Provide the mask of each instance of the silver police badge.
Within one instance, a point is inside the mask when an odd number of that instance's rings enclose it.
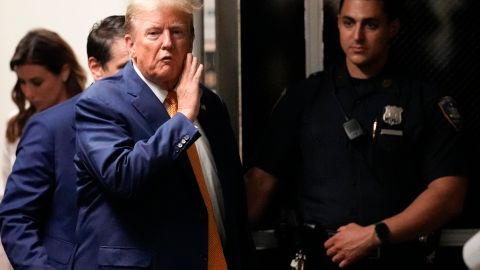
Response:
[[[383,121],[391,126],[401,124],[402,122],[402,116],[403,108],[396,106],[391,105],[387,105],[386,107],[385,105],[385,110],[383,116]]]

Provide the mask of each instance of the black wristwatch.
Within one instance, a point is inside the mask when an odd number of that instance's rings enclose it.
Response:
[[[380,241],[382,245],[385,245],[389,243],[390,241],[390,230],[388,226],[383,222],[379,222],[375,224],[375,232]]]

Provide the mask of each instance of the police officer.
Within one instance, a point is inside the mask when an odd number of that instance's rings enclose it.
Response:
[[[400,27],[397,4],[392,0],[340,0],[338,23],[341,46],[345,54],[345,60],[323,73],[318,73],[288,89],[277,105],[267,126],[265,139],[258,150],[254,165],[246,174],[246,180],[249,204],[249,216],[252,222],[259,219],[266,208],[276,186],[295,170],[296,195],[300,217],[307,233],[301,253],[292,263],[292,267],[299,269],[335,269],[349,267],[356,269],[409,269],[426,267],[425,250],[421,240],[461,212],[467,183],[464,175],[461,149],[459,143],[460,116],[452,97],[441,97],[427,84],[403,74],[387,61],[390,44]]]

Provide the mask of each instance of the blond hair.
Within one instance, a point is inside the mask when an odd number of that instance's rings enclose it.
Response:
[[[160,7],[166,7],[177,8],[189,14],[193,14],[194,11],[199,9],[202,7],[202,3],[198,0],[130,0],[129,5],[127,6],[125,26],[125,33],[132,34],[133,24],[135,20],[138,13],[142,11],[149,10],[154,10]],[[193,19],[192,21],[191,29],[193,34]]]

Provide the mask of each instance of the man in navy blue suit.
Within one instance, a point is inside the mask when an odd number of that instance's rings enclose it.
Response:
[[[77,102],[76,111],[77,145],[78,194],[79,198],[78,238],[80,242],[75,258],[74,269],[172,269],[181,270],[214,269],[231,270],[250,269],[249,260],[251,241],[247,228],[244,192],[238,151],[225,106],[216,94],[198,83],[204,67],[191,54],[194,36],[192,12],[201,6],[194,0],[154,1],[138,0],[128,6],[126,17],[126,40],[132,61],[119,73],[92,85]],[[178,111],[167,113],[174,101],[175,94],[178,98]],[[193,151],[198,153],[199,163],[189,154]],[[208,191],[205,197],[200,178]]]
[[[75,151],[74,108],[79,94],[32,117],[25,129],[18,147],[16,160],[11,174],[8,179],[5,195],[0,206],[1,235],[9,260],[15,269],[49,270],[58,269],[71,269],[74,251],[76,247],[75,230],[77,217],[76,196],[76,172],[73,161]],[[117,65],[111,63],[128,62],[128,55],[122,52],[121,48],[111,46],[116,42],[111,42],[123,37],[124,16],[111,16],[104,20],[91,31],[90,36],[95,35],[97,39],[88,41],[88,46],[104,53],[101,58],[97,58],[98,65],[112,68],[102,70],[101,76],[94,76],[96,80],[104,76],[110,76],[118,71]],[[117,28],[116,35],[100,36],[98,32],[110,30]]]

